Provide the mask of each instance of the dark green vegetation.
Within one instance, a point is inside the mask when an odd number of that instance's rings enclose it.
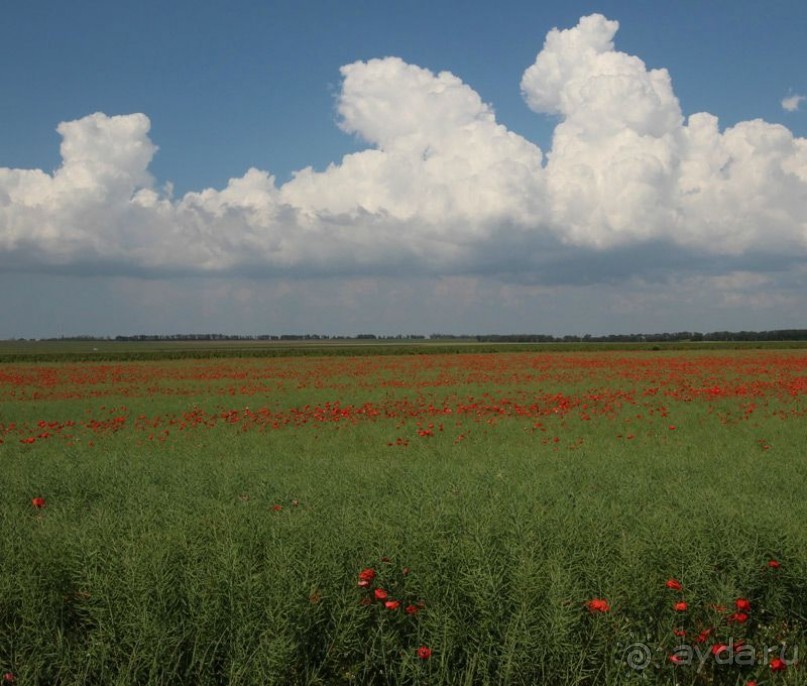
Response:
[[[431,354],[529,352],[540,353],[553,352],[655,351],[778,349],[807,349],[807,341],[768,341],[762,340],[730,341],[580,342],[535,343],[530,342],[475,341],[467,338],[455,339],[440,339],[415,341],[347,339],[296,341],[190,341],[186,340],[142,341],[86,340],[0,341],[0,363],[31,362],[76,362],[145,361],[220,358],[255,358]]]

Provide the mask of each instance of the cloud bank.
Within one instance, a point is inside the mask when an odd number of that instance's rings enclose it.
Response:
[[[717,117],[703,112],[684,117],[666,69],[650,69],[637,57],[617,51],[613,42],[619,24],[595,13],[568,30],[553,29],[520,83],[524,101],[535,113],[559,118],[548,152],[497,123],[493,109],[453,73],[435,73],[393,57],[345,65],[337,105],[340,129],[367,142],[368,147],[319,172],[307,167],[280,186],[269,172],[252,168],[224,188],[191,192],[178,199],[157,188],[148,170],[157,148],[149,137],[150,120],[144,114],[110,116],[100,113],[60,124],[62,165],[54,172],[0,168],[0,266],[7,269],[154,275],[189,274],[309,275],[414,274],[497,274],[514,280],[561,282],[584,273],[592,281],[624,278],[648,269],[776,270],[807,257],[807,142],[782,126],[754,119],[720,131]]]

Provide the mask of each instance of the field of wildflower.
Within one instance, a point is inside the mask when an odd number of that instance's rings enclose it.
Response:
[[[131,684],[459,684],[807,684],[807,494],[807,355],[804,350],[537,352],[59,363],[0,364],[0,684],[65,686]]]

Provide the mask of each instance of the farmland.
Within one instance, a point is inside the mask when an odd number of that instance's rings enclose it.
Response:
[[[807,683],[796,658],[807,659],[807,403],[807,354],[802,350],[504,350],[485,354],[470,346],[458,354],[354,354],[191,359],[9,362],[0,365],[0,567],[0,672],[18,684],[670,684]]]

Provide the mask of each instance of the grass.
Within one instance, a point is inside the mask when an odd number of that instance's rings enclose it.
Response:
[[[68,384],[73,367],[57,367],[51,386],[5,383],[0,408],[0,467],[4,496],[0,504],[0,671],[10,671],[20,684],[669,684],[804,683],[806,677],[794,666],[774,674],[759,649],[774,645],[807,650],[807,507],[803,433],[804,355],[748,353],[657,355],[649,362],[628,356],[456,356],[423,361],[402,359],[308,360],[236,362],[211,378],[210,368],[180,362],[139,367],[123,380]],[[668,656],[681,641],[701,649],[695,638],[705,627],[715,630],[703,647],[740,638],[755,646],[754,665],[718,664],[713,657],[675,668]],[[31,444],[20,443],[43,420],[73,418],[77,424]],[[303,417],[275,428],[244,413],[265,405],[277,416]],[[315,412],[339,399],[344,407],[371,403],[381,414]],[[625,652],[639,642],[651,652],[644,670],[630,669]],[[726,624],[737,597],[751,600],[750,619],[742,624]],[[220,420],[180,429],[180,418],[195,407]],[[692,390],[722,380],[725,395],[706,399]],[[377,587],[403,602],[395,611],[372,599]],[[370,589],[357,587],[358,573],[368,567],[378,572]],[[585,604],[594,597],[608,600],[609,612],[591,613]],[[91,421],[123,414],[125,423],[99,428]],[[161,419],[158,428],[138,428],[137,416]],[[682,581],[682,593],[664,587],[669,577]],[[671,609],[681,599],[690,605],[686,614]],[[537,403],[531,414],[521,414],[527,398]],[[417,657],[421,645],[432,650],[429,660]],[[238,422],[219,418],[238,408]],[[47,500],[40,510],[30,500],[39,495]],[[33,370],[7,367],[7,376]],[[53,398],[60,389],[78,397]]]

